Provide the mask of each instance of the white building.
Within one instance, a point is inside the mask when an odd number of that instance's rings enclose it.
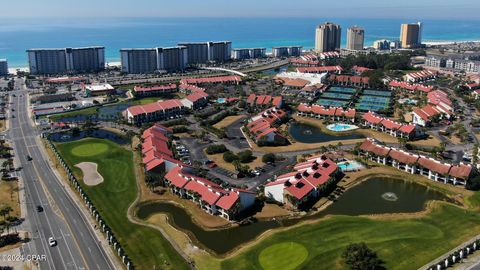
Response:
[[[295,79],[299,79],[306,80],[310,82],[308,85],[313,85],[325,83],[326,77],[328,73],[311,73],[291,72],[283,72],[278,74],[277,73],[276,77],[281,78]]]

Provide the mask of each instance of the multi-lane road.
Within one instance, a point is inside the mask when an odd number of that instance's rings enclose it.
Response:
[[[34,128],[28,113],[28,94],[23,81],[17,78],[16,83],[17,90],[11,92],[11,113],[9,130],[7,136],[13,143],[15,158],[22,168],[19,176],[23,178],[26,208],[26,217],[21,229],[29,230],[31,241],[22,246],[21,251],[25,258],[29,255],[44,255],[46,259],[38,262],[41,269],[115,269],[114,264],[103,248],[95,233],[94,229],[80,207],[83,207],[67,191],[68,186],[54,173],[48,161],[38,136],[38,131]],[[51,248],[48,244],[48,238],[53,236],[57,241],[58,245]],[[38,213],[36,206],[42,206],[44,210]]]

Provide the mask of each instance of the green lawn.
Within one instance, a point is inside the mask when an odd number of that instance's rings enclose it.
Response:
[[[161,100],[165,99],[161,97],[147,97],[145,98],[130,100],[133,104],[138,105],[142,105],[152,103]]]
[[[472,212],[450,205],[441,204],[425,217],[395,220],[377,220],[361,217],[335,216],[326,220],[277,233],[271,236],[240,254],[222,262],[222,269],[291,269],[296,265],[298,269],[349,269],[341,260],[341,254],[349,243],[366,242],[368,246],[377,252],[380,258],[385,261],[386,269],[417,269],[427,263],[477,234],[480,230],[480,214]],[[297,258],[304,255],[303,246],[308,252],[304,261]],[[291,245],[292,240],[297,246]]]
[[[57,144],[58,149],[66,161],[74,171],[77,176],[81,176],[81,170],[73,166],[81,162],[92,162],[97,163],[99,172],[104,178],[104,182],[96,186],[81,185],[114,233],[128,255],[132,260],[136,269],[153,269],[154,265],[158,269],[189,269],[181,256],[175,251],[167,240],[163,238],[160,232],[154,229],[130,223],[126,217],[128,208],[136,198],[137,188],[134,173],[132,152],[110,141],[100,139],[89,138],[78,141]]]

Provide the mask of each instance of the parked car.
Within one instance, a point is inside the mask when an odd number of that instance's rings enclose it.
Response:
[[[36,208],[37,212],[41,213],[39,212],[43,212],[43,210],[44,210],[42,206],[38,205],[37,206]]]
[[[56,246],[57,244],[57,242],[54,237],[49,237],[48,242],[49,246],[52,247]]]

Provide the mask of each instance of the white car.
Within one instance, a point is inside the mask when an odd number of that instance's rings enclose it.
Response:
[[[54,237],[50,237],[48,240],[48,243],[50,247],[52,247],[56,245],[57,243]]]

